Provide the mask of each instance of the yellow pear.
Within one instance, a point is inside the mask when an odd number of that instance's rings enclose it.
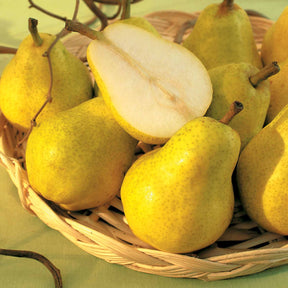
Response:
[[[191,51],[200,59],[207,69],[229,63],[246,62],[250,63],[258,68],[262,67],[261,59],[257,49],[253,34],[251,23],[247,14],[239,5],[235,4],[233,0],[223,0],[223,2],[219,4],[214,3],[207,6],[200,14],[193,29],[187,38],[183,41],[183,46]]]
[[[159,36],[160,36],[159,32],[157,30],[146,18],[142,17],[130,17],[126,19],[119,20],[119,22],[129,24],[134,25],[147,31],[154,34],[154,35]]]
[[[28,130],[31,124],[31,121],[46,100],[50,86],[51,79],[50,70],[47,57],[43,57],[43,55],[54,41],[56,36],[45,33],[40,33],[34,30],[21,43],[16,54],[5,68],[1,76],[0,87],[0,108],[4,115],[14,126],[23,131]],[[71,108],[93,97],[93,90],[91,78],[87,68],[80,60],[70,53],[59,40],[51,51],[51,61],[53,77],[53,82],[51,94],[53,102],[49,102],[36,120],[40,121],[60,111]]]
[[[121,189],[121,197],[126,218],[131,229],[135,235],[157,249],[174,253],[186,253],[201,249],[215,242],[223,233],[230,223],[232,217],[234,205],[234,198],[231,177],[239,155],[240,147],[240,138],[238,133],[229,126],[219,121],[209,117],[198,117],[185,124],[177,133],[173,135],[163,147],[146,154],[135,161],[126,174]],[[237,102],[233,104],[232,115],[238,113],[243,107]],[[221,121],[226,122],[232,117],[228,112]]]
[[[134,154],[137,141],[124,131],[114,119],[110,111],[107,107],[102,97],[96,97],[67,110],[60,112],[41,122],[33,129],[28,139],[26,154],[26,163],[29,182],[34,189],[45,198],[56,203],[67,210],[81,210],[101,205],[111,200],[120,190],[124,175],[134,159]]]
[[[285,61],[288,57],[288,5],[282,12],[281,14],[274,24],[270,27],[266,33],[262,42],[261,55],[264,64],[270,63],[273,61],[281,62]]]
[[[252,139],[241,153],[237,167],[237,182],[242,203],[248,215],[255,222],[268,231],[285,235],[288,235],[288,216],[287,212],[288,202],[288,133],[288,106],[285,106],[277,116]]]
[[[210,77],[213,87],[213,95],[212,102],[207,111],[206,116],[209,116],[218,120],[222,118],[233,101],[240,101],[245,108],[242,113],[233,119],[229,124],[234,129],[239,133],[241,140],[241,151],[247,144],[263,127],[270,101],[269,79],[273,78],[273,75],[279,72],[279,66],[275,63],[268,65],[260,70],[251,64],[247,63],[230,63],[228,64],[216,67],[209,70]]]

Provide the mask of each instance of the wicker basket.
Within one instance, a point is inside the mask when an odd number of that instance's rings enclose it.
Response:
[[[34,214],[50,227],[60,232],[71,241],[85,251],[108,262],[119,264],[138,271],[170,277],[195,278],[206,280],[212,280],[225,279],[252,274],[274,267],[288,263],[288,241],[286,237],[264,231],[249,219],[243,210],[240,202],[236,201],[232,223],[221,238],[211,246],[192,254],[180,255],[163,252],[156,250],[144,243],[134,236],[126,223],[120,198],[116,197],[108,205],[80,213],[64,211],[54,204],[45,200],[30,187],[25,170],[23,168],[25,147],[16,149],[16,143],[24,136],[8,123],[2,114],[0,117],[0,135],[2,142],[2,148],[0,154],[0,163],[4,166],[18,190],[22,205],[29,211]],[[162,11],[145,16],[166,39],[173,40],[183,23],[197,17],[199,13],[190,14],[174,11]],[[262,17],[250,16],[257,44],[260,49],[264,33],[273,22]],[[65,42],[68,48],[79,57],[84,57],[89,40],[77,34],[78,36],[68,37]],[[146,145],[139,145],[137,153],[143,153],[152,148]],[[189,30],[184,35],[185,38]]]

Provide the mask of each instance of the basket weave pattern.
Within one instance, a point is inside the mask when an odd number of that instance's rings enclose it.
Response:
[[[120,198],[116,197],[107,205],[82,212],[66,212],[54,204],[47,201],[37,194],[30,186],[24,166],[25,144],[21,149],[16,147],[23,135],[8,123],[0,111],[0,135],[2,142],[0,154],[0,164],[6,169],[17,188],[22,205],[29,211],[38,217],[51,228],[57,230],[77,246],[91,254],[108,262],[119,264],[138,271],[170,277],[187,278],[197,278],[210,281],[215,280],[232,278],[256,273],[277,266],[288,264],[288,241],[286,237],[265,231],[250,220],[243,210],[240,202],[236,200],[233,219],[230,226],[219,240],[211,246],[192,254],[181,255],[163,252],[154,249],[134,236],[125,220],[122,204]],[[181,26],[188,21],[197,17],[199,13],[190,14],[176,11],[162,11],[145,16],[156,27],[163,37],[173,41]],[[85,57],[87,47],[89,40],[82,36],[78,35],[66,38],[65,43],[68,49],[80,58]],[[265,32],[273,22],[262,17],[250,16],[256,42],[259,49]],[[150,146],[139,144],[136,152],[140,155],[154,148]],[[189,29],[183,37],[187,36]]]

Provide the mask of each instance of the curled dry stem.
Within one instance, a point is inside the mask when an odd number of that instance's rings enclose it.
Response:
[[[0,247],[0,254],[2,255],[16,257],[21,257],[28,258],[36,260],[44,265],[51,273],[54,279],[55,287],[56,288],[61,288],[63,287],[61,274],[59,269],[50,261],[44,256],[38,253],[32,251],[22,250],[2,249]]]

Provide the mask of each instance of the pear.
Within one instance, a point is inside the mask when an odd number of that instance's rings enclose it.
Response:
[[[152,33],[157,36],[161,36],[160,35],[157,30],[146,18],[142,17],[136,17],[131,16],[131,0],[122,0],[122,12],[121,19],[119,20],[122,24],[123,23],[134,25],[147,31]]]
[[[285,106],[272,121],[259,132],[248,144],[242,152],[240,156],[236,171],[237,177],[237,183],[242,204],[250,218],[260,226],[268,231],[284,235],[288,235],[288,216],[287,212],[288,202],[288,154],[287,150],[288,142],[288,106]]]
[[[0,89],[0,108],[6,118],[16,127],[22,131],[27,131],[30,127],[31,121],[46,100],[50,86],[51,79],[50,70],[47,57],[43,57],[43,55],[54,41],[56,36],[45,33],[38,33],[37,28],[21,42],[16,54],[5,68],[1,76]],[[52,96],[52,102],[49,102],[40,114],[37,120],[40,121],[49,117],[57,112],[71,108],[93,97],[93,90],[91,78],[88,70],[83,63],[66,49],[62,42],[58,41],[52,49],[50,55],[53,75]],[[30,24],[33,19],[29,19]]]
[[[128,224],[136,236],[159,250],[175,253],[186,253],[201,249],[213,243],[223,234],[230,222],[233,214],[234,198],[231,177],[239,155],[240,147],[240,138],[237,132],[226,124],[234,114],[238,113],[242,108],[241,104],[236,102],[232,105],[233,110],[228,113],[219,121],[209,117],[199,117],[188,122],[175,134],[171,137],[163,147],[147,153],[134,162],[125,176],[121,189],[121,199]]]
[[[273,61],[281,62],[285,61],[288,57],[288,5],[282,12],[279,17],[274,23],[267,31],[264,36],[262,43],[261,52],[261,56],[264,64],[270,63]]]
[[[208,70],[214,67],[229,63],[246,62],[250,63],[258,68],[262,67],[261,57],[258,52],[254,38],[251,24],[248,16],[246,12],[232,0],[223,0],[223,2],[219,4],[214,3],[207,6],[200,14],[193,29],[186,39],[183,42],[183,46],[193,52],[202,62]]]
[[[119,20],[119,22],[129,24],[134,25],[147,31],[155,35],[160,37],[161,36],[158,31],[146,18],[142,17],[130,17],[126,19],[123,19]]]
[[[111,109],[115,118],[122,127],[135,138],[143,142],[151,144],[160,144],[164,143],[187,122],[206,113],[212,99],[212,86],[207,70],[196,56],[180,45],[169,41],[134,25],[117,22],[105,28],[103,32],[89,31],[95,39],[88,44],[87,59],[97,83],[101,94],[107,104]],[[66,28],[72,30],[80,30],[85,28],[78,23],[75,28],[72,21],[67,23]]]
[[[280,63],[279,62],[280,71],[279,73],[269,78],[270,86],[270,104],[267,112],[266,123],[267,124],[271,122],[276,116],[288,103],[288,80],[287,82],[288,76],[288,57],[286,60]]]
[[[233,101],[240,101],[246,109],[238,116],[232,119],[229,125],[239,133],[241,140],[241,151],[247,144],[263,127],[270,101],[270,94],[268,77],[270,77],[279,72],[279,66],[275,63],[268,65],[260,70],[251,64],[242,62],[244,63],[232,63],[216,67],[209,70],[210,77],[213,87],[213,99],[211,104],[207,111],[206,116],[209,116],[218,120],[222,118]]]
[[[107,107],[102,97],[96,97],[67,110],[60,112],[41,122],[33,128],[27,142],[26,159],[27,174],[29,182],[34,189],[45,198],[68,210],[83,210],[104,204],[112,199],[119,191],[125,173],[134,160],[134,154],[137,141],[124,131],[114,119],[110,111]]]

